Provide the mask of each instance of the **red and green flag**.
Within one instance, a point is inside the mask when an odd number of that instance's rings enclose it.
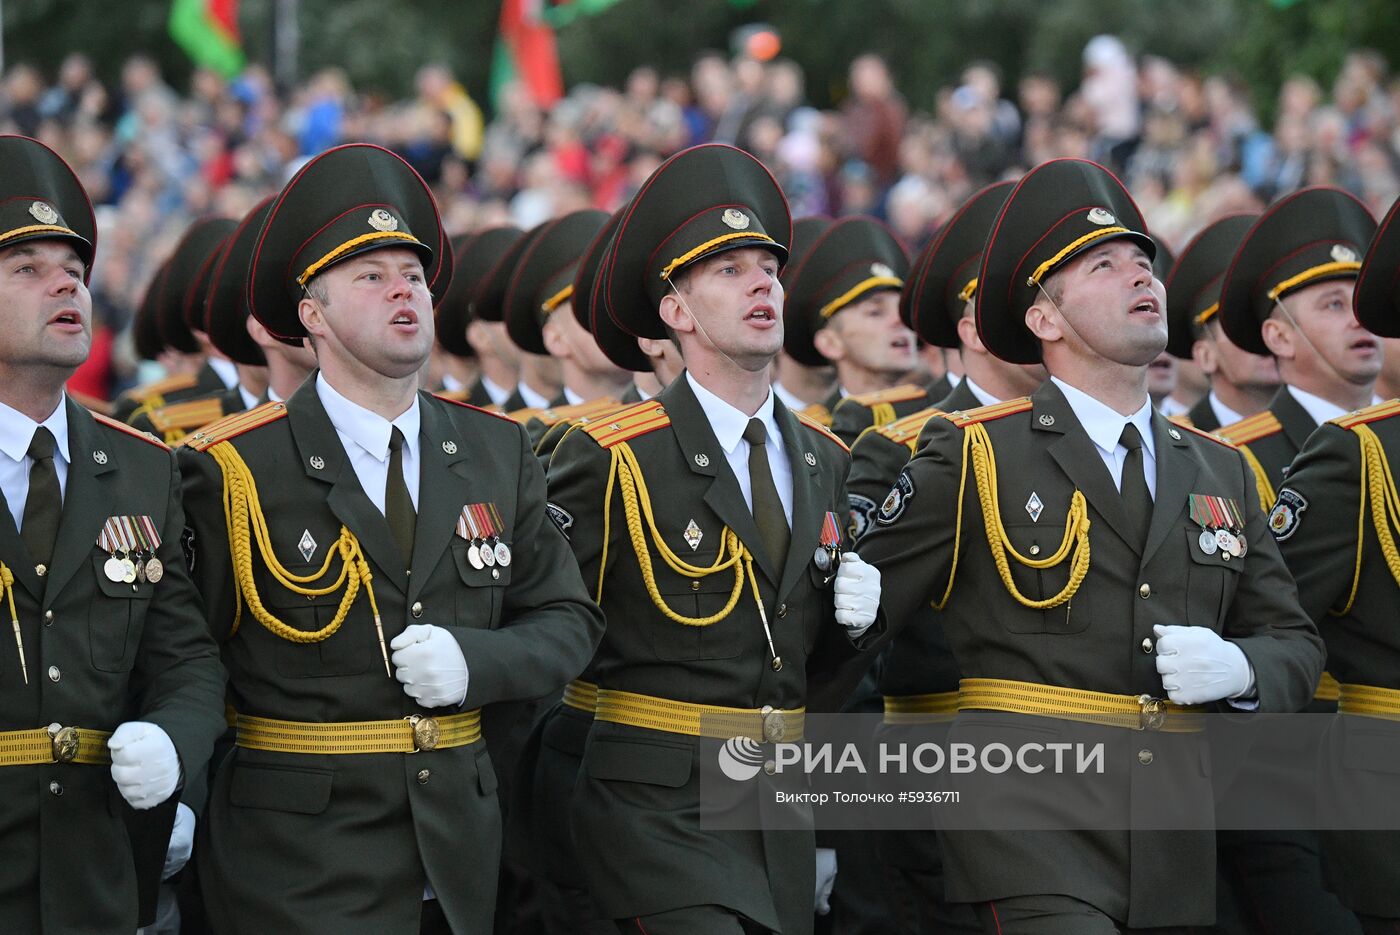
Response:
[[[493,103],[499,111],[503,90],[515,81],[523,82],[536,104],[547,108],[563,96],[563,82],[553,29],[545,19],[546,0],[502,0],[498,33],[491,70],[491,94]]]
[[[209,68],[227,77],[233,77],[241,71],[245,61],[238,28],[238,0],[173,0],[168,24],[171,37],[198,66]]]

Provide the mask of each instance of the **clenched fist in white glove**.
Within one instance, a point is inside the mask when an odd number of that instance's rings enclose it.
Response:
[[[851,639],[859,638],[874,622],[878,613],[881,591],[881,578],[879,570],[865,562],[853,551],[843,554],[834,582],[834,601],[836,621],[844,627]]]
[[[395,677],[403,685],[405,693],[423,707],[459,706],[466,698],[468,683],[467,663],[457,642],[446,629],[432,625],[416,624],[408,627],[391,641],[391,660],[396,668]]]
[[[196,823],[195,813],[182,802],[177,805],[177,810],[165,859],[162,876],[162,880],[168,880],[185,867],[192,853]]]
[[[108,740],[112,763],[111,774],[121,794],[132,807],[139,810],[149,809],[165,801],[175,792],[180,780],[181,768],[177,752],[170,738],[162,728],[150,722],[133,721],[120,724]]]
[[[1224,699],[1236,699],[1251,692],[1254,686],[1254,673],[1248,659],[1239,647],[1206,627],[1155,625],[1154,632],[1158,638],[1156,646],[1156,666],[1170,701],[1185,705],[1198,704]]]
[[[830,914],[830,899],[838,871],[836,850],[818,847],[816,851],[816,864],[814,913],[820,917]]]

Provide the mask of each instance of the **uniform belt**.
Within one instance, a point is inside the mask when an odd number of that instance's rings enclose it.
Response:
[[[1376,686],[1344,683],[1340,685],[1338,708],[1340,713],[1377,717],[1395,720],[1400,720],[1400,690],[1384,688]]]
[[[237,745],[244,748],[285,753],[334,754],[415,753],[468,745],[481,739],[481,712],[477,709],[461,713],[438,717],[415,715],[395,720],[347,722],[295,722],[240,715],[236,717]]]
[[[1314,700],[1326,702],[1338,702],[1340,691],[1340,686],[1336,679],[1330,673],[1323,671],[1315,691]]]
[[[768,706],[758,709],[734,708],[685,702],[616,690],[598,688],[595,716],[597,720],[672,733],[718,739],[744,737],[761,742],[795,742],[802,738],[806,709],[780,710]]]
[[[898,724],[931,723],[951,720],[958,711],[959,691],[913,695],[884,696],[884,724]]]
[[[56,723],[44,728],[0,732],[0,766],[41,765],[56,763],[73,763],[89,765],[105,765],[111,762],[107,741],[111,732],[63,726]]]
[[[960,680],[959,711],[977,709],[1051,717],[1130,729],[1172,732],[1194,732],[1204,730],[1204,707],[1179,705],[1147,695],[1121,695],[1009,680],[976,678]]]
[[[565,686],[562,699],[564,704],[568,706],[592,715],[597,705],[598,689],[596,684],[580,680],[574,680]]]

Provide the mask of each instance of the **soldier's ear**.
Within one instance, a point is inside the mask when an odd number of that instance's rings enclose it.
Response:
[[[572,310],[566,307],[562,307],[546,318],[541,327],[542,340],[549,355],[555,359],[562,360],[572,357],[572,349],[563,332],[565,325],[555,319],[556,314],[562,314],[572,316]]]
[[[1205,374],[1209,376],[1215,373],[1218,367],[1217,353],[1213,342],[1204,336],[1195,341],[1192,346],[1192,358],[1198,368]]]
[[[305,294],[298,304],[298,316],[304,329],[311,335],[317,335],[325,331],[325,319],[321,304]]]
[[[687,305],[683,302],[673,290],[661,298],[658,311],[663,324],[671,331],[678,334],[695,332],[696,328],[695,321]]]
[[[960,342],[963,348],[977,352],[985,353],[986,349],[977,332],[975,317],[971,315],[965,315],[956,322],[956,328]]]
[[[846,354],[845,342],[837,332],[837,330],[828,325],[818,329],[813,336],[813,346],[822,356],[833,363],[845,358]]]
[[[1293,324],[1283,321],[1275,311],[1261,325],[1261,337],[1269,352],[1276,358],[1287,360],[1292,360],[1296,355],[1294,328]]]
[[[1063,339],[1064,335],[1063,324],[1058,310],[1047,301],[1042,292],[1042,299],[1029,307],[1025,314],[1025,324],[1032,334],[1042,344]]]

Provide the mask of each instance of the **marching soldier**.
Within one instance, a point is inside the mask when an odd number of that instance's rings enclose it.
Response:
[[[847,452],[835,437],[776,403],[767,372],[783,340],[783,295],[777,275],[792,230],[786,203],[771,175],[751,156],[725,145],[706,145],[684,151],[660,166],[629,205],[604,259],[598,313],[608,312],[622,329],[642,338],[676,340],[688,370],[658,396],[568,433],[550,461],[550,515],[567,533],[585,580],[598,590],[610,627],[591,668],[597,681],[593,721],[572,801],[573,840],[605,843],[580,863],[598,911],[622,932],[676,935],[680,933],[811,932],[815,882],[811,832],[713,831],[699,827],[699,760],[706,738],[798,736],[804,705],[832,711],[851,685],[858,647],[875,638],[879,580],[855,555],[840,556]]]
[[[874,218],[853,217],[834,221],[824,228],[786,274],[785,351],[798,362],[814,367],[828,361],[835,367],[840,398],[832,408],[832,429],[848,446],[865,427],[887,423],[932,404],[925,388],[897,382],[916,365],[915,335],[899,318],[899,296],[909,264],[906,252],[893,233]]]
[[[1226,335],[1239,348],[1252,354],[1270,354],[1276,359],[1282,384],[1265,411],[1224,428],[1221,434],[1244,451],[1257,478],[1261,503],[1268,510],[1292,460],[1313,430],[1321,423],[1374,402],[1373,389],[1383,361],[1380,340],[1366,332],[1351,313],[1351,296],[1362,252],[1375,229],[1374,218],[1358,200],[1337,188],[1317,187],[1302,190],[1274,204],[1252,225],[1232,258],[1221,285],[1218,317]]]
[[[1126,730],[1110,747],[1108,769],[1126,796],[1152,795],[1164,768],[1181,804],[1210,802],[1210,782],[1200,771],[1188,713],[1214,701],[1244,710],[1294,711],[1306,701],[1321,669],[1321,646],[1267,530],[1241,455],[1218,439],[1175,427],[1151,409],[1145,371],[1167,342],[1163,288],[1151,269],[1153,246],[1136,206],[1116,178],[1096,163],[1063,158],[1036,167],[1012,191],[986,243],[976,286],[976,320],[982,344],[1005,362],[1044,364],[1051,377],[1032,397],[929,421],[924,445],[901,473],[860,546],[888,583],[881,607],[893,630],[935,604],[961,674],[958,727],[975,737],[998,712],[1026,712],[1052,734],[1071,721],[1148,729],[1142,740]],[[1210,924],[1215,912],[1213,836],[1209,832],[977,830],[941,833],[948,900],[973,904],[986,932],[1103,933]],[[1133,806],[1125,803],[1112,828],[1129,829]],[[977,813],[994,817],[1006,800],[979,802]],[[1172,769],[1183,754],[1191,769]]]
[[[1332,730],[1322,762],[1333,766],[1332,784],[1324,787],[1324,804],[1355,816],[1362,812],[1360,828],[1373,820],[1364,813],[1380,802],[1394,802],[1394,772],[1383,762],[1397,740],[1392,722],[1400,706],[1400,634],[1396,632],[1394,608],[1400,593],[1400,568],[1394,550],[1396,501],[1394,485],[1382,482],[1400,452],[1400,403],[1394,399],[1326,422],[1309,438],[1290,469],[1270,518],[1270,527],[1298,583],[1303,606],[1317,624],[1328,650],[1328,667],[1341,684],[1339,707],[1342,717]],[[1400,926],[1400,834],[1393,823],[1380,825],[1387,830],[1324,830],[1320,835],[1324,884],[1358,917],[1365,933],[1394,933]],[[1399,205],[1392,207],[1369,246],[1355,286],[1354,311],[1364,329],[1387,339],[1400,336],[1394,273],[1400,266],[1400,242],[1395,224]],[[1360,526],[1339,519],[1360,516]]]
[[[0,367],[0,588],[9,621],[0,687],[0,911],[7,932],[132,932],[154,903],[181,782],[202,769],[222,728],[223,676],[178,544],[184,522],[174,455],[165,446],[109,418],[94,416],[63,395],[63,384],[89,353],[92,309],[87,284],[96,237],[92,207],[75,174],[58,156],[34,139],[0,137],[0,178],[9,194],[0,208],[0,289],[6,297]]]
[[[486,322],[474,314],[473,292],[488,272],[524,234],[518,227],[500,226],[451,239],[456,262],[453,277],[447,292],[435,311],[437,340],[449,354],[476,359],[480,372],[478,379],[467,391],[442,395],[483,408],[496,407],[500,412],[518,384],[518,352],[505,334],[503,322]]]
[[[184,447],[191,561],[229,670],[238,744],[216,776],[200,844],[201,885],[216,931],[361,933],[486,932],[491,926],[501,837],[495,774],[481,734],[481,707],[547,694],[582,669],[597,643],[603,622],[570,564],[566,542],[545,519],[543,477],[520,426],[492,414],[417,392],[418,377],[432,344],[432,296],[441,294],[445,241],[430,190],[402,159],[378,147],[351,144],[328,151],[309,162],[277,197],[253,247],[247,294],[250,312],[275,338],[312,340],[320,370],[287,400],[221,420],[188,439]],[[473,859],[463,860],[463,841],[472,842]]]
[[[1238,348],[1223,331],[1218,314],[1221,279],[1228,264],[1257,215],[1242,214],[1225,217],[1209,225],[1186,245],[1164,282],[1167,288],[1169,329],[1168,352],[1180,360],[1192,360],[1209,379],[1210,391],[1181,417],[1189,424],[1211,433],[1264,410],[1279,387],[1277,364],[1272,356],[1251,353]]]

